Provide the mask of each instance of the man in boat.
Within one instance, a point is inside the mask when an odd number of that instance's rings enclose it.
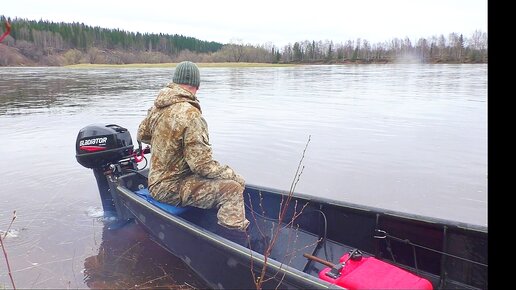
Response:
[[[245,214],[243,195],[245,180],[230,167],[222,164],[212,158],[212,149],[209,141],[208,126],[202,115],[200,103],[196,96],[200,83],[200,73],[196,64],[189,61],[183,61],[177,65],[173,77],[173,81],[160,90],[154,104],[148,111],[147,115],[139,126],[137,134],[137,141],[151,145],[152,150],[151,163],[148,180],[149,190],[154,199],[176,206],[192,206],[202,208],[218,208],[217,216],[219,225],[227,229],[245,231],[249,224]]]

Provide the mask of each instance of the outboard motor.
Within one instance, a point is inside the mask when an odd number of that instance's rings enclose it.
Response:
[[[92,124],[80,130],[77,137],[76,144],[76,158],[79,163],[85,167],[94,169],[97,168],[102,168],[111,163],[130,156],[133,152],[133,145],[131,135],[127,129],[114,124],[109,124],[105,125],[101,124]]]
[[[96,178],[99,191],[105,216],[118,216],[114,200],[111,194],[109,185],[106,174],[113,170],[114,164],[123,159],[132,157],[134,149],[131,136],[127,129],[114,124],[92,124],[81,129],[77,135],[76,144],[76,159],[82,166],[92,169]],[[135,162],[129,162],[135,169],[137,169]]]

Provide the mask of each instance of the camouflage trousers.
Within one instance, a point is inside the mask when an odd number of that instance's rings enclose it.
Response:
[[[217,216],[218,220],[218,224],[227,228],[245,231],[250,222],[245,218],[245,208],[243,196],[244,186],[234,180],[228,179],[210,179],[201,177],[197,175],[190,175],[179,182],[179,195],[173,193],[159,194],[153,197],[159,201],[182,206],[192,206],[205,209],[217,207],[218,209]]]

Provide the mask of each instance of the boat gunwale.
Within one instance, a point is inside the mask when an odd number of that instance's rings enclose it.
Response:
[[[488,227],[486,226],[452,220],[415,214],[371,206],[342,201],[296,192],[292,195],[297,198],[304,199],[308,201],[314,201],[318,203],[353,209],[395,217],[400,218],[407,219],[420,222],[424,222],[441,226],[455,227],[486,234],[488,233]],[[276,194],[283,195],[288,195],[288,191],[250,184],[246,184],[246,188],[248,188],[259,191],[265,191]]]

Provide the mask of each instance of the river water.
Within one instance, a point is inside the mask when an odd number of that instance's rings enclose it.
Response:
[[[198,96],[210,130],[210,138],[216,160],[231,166],[251,184],[281,189],[289,189],[306,145],[303,162],[304,168],[296,192],[416,214],[487,226],[487,64],[451,65],[391,64],[382,65],[305,66],[269,68],[201,68],[202,81]],[[93,123],[114,123],[129,129],[135,142],[137,128],[161,87],[171,80],[174,68],[121,68],[105,69],[35,68],[2,68],[0,72],[0,150],[5,172],[1,178],[0,229],[5,235],[4,243],[16,288],[99,288],[108,287],[129,288],[152,287],[192,289],[204,287],[201,281],[178,260],[172,258],[156,245],[136,225],[115,233],[105,230],[99,196],[92,171],[80,166],[75,159],[75,142],[79,129]],[[6,262],[0,268],[0,287],[12,288]]]

